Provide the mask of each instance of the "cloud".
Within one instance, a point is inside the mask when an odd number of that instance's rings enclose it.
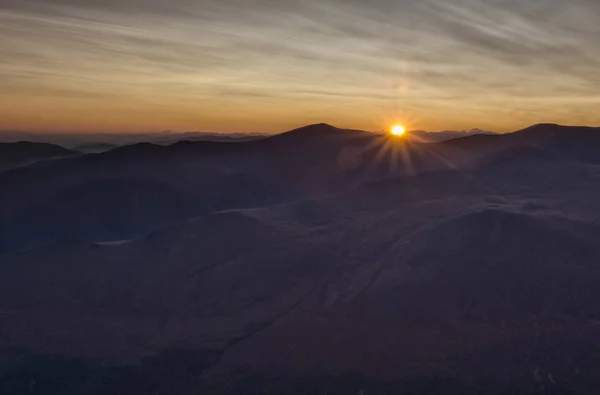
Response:
[[[442,119],[448,111],[459,112],[466,118],[474,115],[467,109],[488,110],[501,106],[510,108],[556,106],[556,99],[565,95],[567,106],[579,117],[582,113],[571,103],[578,98],[595,99],[600,85],[600,29],[594,16],[600,14],[600,3],[590,0],[527,2],[512,0],[373,0],[367,3],[357,0],[258,0],[250,2],[239,0],[174,0],[169,2],[154,0],[0,0],[0,56],[6,60],[0,66],[0,86],[10,84],[12,92],[33,92],[36,84],[48,89],[77,91],[94,95],[121,90],[127,96],[154,94],[200,100],[215,96],[226,107],[233,98],[295,100],[300,109],[346,97],[362,101],[366,109],[399,101],[414,108],[423,108],[428,103],[441,107],[436,117]]]

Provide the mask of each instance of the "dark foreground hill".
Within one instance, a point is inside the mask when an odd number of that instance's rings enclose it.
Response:
[[[600,246],[600,169],[580,148],[596,136],[576,131],[573,138],[582,140],[563,151],[555,143],[554,128],[516,133],[517,137],[493,136],[424,146],[409,142],[393,142],[403,174],[387,173],[389,155],[381,168],[359,166],[346,187],[308,198],[285,203],[287,198],[307,189],[297,172],[290,181],[269,172],[282,191],[275,204],[256,204],[253,208],[199,210],[194,218],[175,218],[206,199],[200,194],[188,202],[191,179],[212,174],[216,182],[243,169],[259,170],[275,163],[293,170],[299,162],[327,165],[327,152],[376,141],[362,132],[338,135],[336,130],[321,126],[310,137],[301,132],[240,146],[182,144],[175,147],[140,146],[124,148],[77,162],[91,174],[101,174],[111,160],[120,159],[111,171],[133,174],[156,160],[152,175],[161,174],[161,185],[153,178],[85,184],[71,196],[68,192],[37,206],[22,223],[43,224],[72,220],[80,210],[91,214],[77,218],[83,228],[98,223],[123,229],[136,217],[148,231],[134,239],[95,243],[73,239],[26,251],[0,255],[0,393],[95,394],[343,394],[348,393],[405,394],[589,394],[597,388],[600,333]],[[27,183],[18,186],[34,191],[38,172],[68,185],[77,175],[54,165],[23,169]],[[315,138],[330,142],[310,151],[323,154],[315,160],[297,150],[287,162],[284,153],[292,140],[299,150]],[[102,189],[121,193],[102,197],[112,205],[123,204],[122,212],[96,209]],[[144,216],[156,218],[162,215],[179,222],[152,231]],[[190,167],[187,182],[174,184],[167,181],[182,164]],[[231,184],[228,195],[247,198],[254,194],[241,192],[244,178]],[[462,166],[454,155],[475,150],[468,165]],[[487,145],[488,137],[501,141],[495,149]],[[374,164],[378,150],[367,160]],[[321,167],[324,174],[336,167]]]

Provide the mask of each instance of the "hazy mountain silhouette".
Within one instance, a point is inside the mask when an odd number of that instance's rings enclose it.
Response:
[[[436,132],[430,132],[418,130],[411,131],[407,132],[408,136],[416,139],[421,142],[435,143],[449,140],[461,137],[473,136],[482,134],[487,135],[493,135],[497,133],[476,128],[475,128],[468,131],[464,130],[448,130]]]
[[[0,142],[11,143],[25,141],[39,143],[46,143],[58,145],[71,149],[77,150],[77,147],[83,146],[84,148],[87,146],[93,147],[97,145],[104,146],[108,145],[115,146],[120,146],[134,144],[140,142],[144,142],[165,145],[169,145],[179,141],[187,140],[190,141],[212,141],[233,142],[248,141],[270,136],[266,134],[238,133],[217,133],[196,131],[194,132],[179,132],[167,130],[161,132],[139,133],[116,133],[72,132],[68,133],[64,132],[49,133],[0,130]],[[89,152],[85,148],[82,152]]]
[[[0,143],[0,171],[5,170],[12,167],[16,167],[36,162],[41,160],[72,156],[79,154],[79,152],[71,150],[52,144],[24,142],[17,142],[13,143]]]
[[[119,146],[115,144],[105,143],[85,143],[76,146],[75,149],[80,152],[87,153],[98,153],[108,151]]]
[[[0,347],[1,388],[27,388],[34,375],[45,378],[39,386],[68,382],[72,393],[106,394],[108,383],[131,383],[159,394],[216,393],[220,394],[275,393],[303,384],[314,393],[367,389],[384,393],[486,393],[586,393],[577,389],[597,379],[600,261],[600,184],[595,155],[599,129],[540,125],[507,135],[477,135],[436,143],[423,143],[319,124],[260,140],[239,143],[183,142],[167,146],[140,144],[13,169],[0,174],[1,241],[4,252],[0,257],[0,315],[3,319]],[[74,362],[57,361],[54,365],[43,358],[57,355]],[[28,350],[25,354],[14,354],[15,347]]]
[[[202,141],[225,142],[235,143],[240,142],[259,140],[271,136],[266,134],[227,133],[190,132],[185,133],[168,133],[158,136],[152,136],[146,141],[156,144],[163,144],[167,145],[175,143],[179,141]]]
[[[270,143],[277,142],[283,142],[292,141],[296,143],[302,141],[310,141],[316,138],[320,141],[330,139],[345,139],[349,137],[362,138],[372,138],[374,134],[370,132],[362,131],[358,130],[340,129],[325,123],[319,123],[302,127],[283,133],[275,135],[266,140]]]

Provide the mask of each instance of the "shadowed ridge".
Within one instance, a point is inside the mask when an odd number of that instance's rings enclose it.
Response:
[[[151,178],[122,177],[116,178],[91,180],[53,196],[24,213],[8,219],[0,226],[10,230],[0,241],[0,251],[28,249],[50,244],[71,241],[85,242],[98,241],[103,242],[128,239],[158,228],[202,213],[206,209],[192,197],[165,182],[158,181]]]
[[[97,157],[103,157],[126,156],[137,156],[144,155],[157,154],[167,150],[168,147],[146,142],[144,142],[128,145],[115,148],[104,153],[97,154]]]
[[[14,143],[0,143],[0,170],[4,167],[9,167],[19,166],[45,159],[50,159],[74,156],[81,154],[77,151],[71,150],[58,145],[43,143],[37,143],[21,141]]]
[[[561,158],[554,153],[542,148],[526,145],[524,146],[512,146],[491,155],[483,158],[475,163],[474,168],[500,166],[506,164],[521,164],[534,162],[547,163],[561,161]]]
[[[364,183],[349,191],[345,192],[348,196],[346,199],[350,198],[352,194],[358,194],[362,198],[363,194],[369,194],[378,199],[380,205],[385,199],[389,198],[393,201],[397,202],[405,199],[411,201],[419,201],[447,195],[477,191],[478,188],[470,174],[454,170],[440,170],[411,175],[397,177]]]
[[[598,314],[599,310],[593,300],[598,293],[589,276],[597,278],[593,257],[600,252],[591,240],[600,233],[600,228],[567,217],[555,215],[532,215],[521,212],[488,208],[447,218],[423,230],[412,239],[408,249],[407,263],[417,270],[437,274],[429,289],[438,292],[438,302],[442,300],[454,305],[446,309],[464,317],[492,318],[533,314],[537,316],[586,316]],[[465,305],[460,297],[466,293],[479,295],[477,299]],[[588,235],[586,239],[579,237],[581,233]]]
[[[2,154],[7,156],[11,155],[28,154],[32,155],[36,154],[41,155],[60,155],[77,154],[77,151],[71,150],[55,144],[30,142],[26,141],[19,141],[21,142],[10,143],[0,142],[0,150],[2,150]]]
[[[579,135],[591,133],[600,133],[600,128],[596,127],[582,126],[569,126],[550,123],[539,123],[517,131],[511,134],[518,136],[526,135],[538,137],[565,135]]]
[[[233,153],[238,152],[245,142],[234,143],[230,142],[196,141],[183,140],[167,145],[144,142],[118,147],[107,151],[87,154],[78,159],[81,163],[88,162],[96,163],[99,162],[113,162],[117,160],[125,160],[127,161],[145,159],[154,161],[162,159],[174,159],[179,158],[181,154],[192,154],[205,155],[215,153]]]
[[[301,140],[321,138],[327,139],[334,138],[359,137],[373,137],[374,134],[365,131],[345,129],[341,129],[325,123],[319,123],[302,127],[267,138],[261,141],[271,143],[276,142],[287,141],[292,139],[296,141]]]
[[[326,123],[319,123],[315,124],[308,125],[288,131],[281,134],[275,135],[278,136],[297,134],[304,134],[302,135],[311,134],[321,134],[336,133],[342,130],[336,127]]]
[[[199,238],[205,242],[209,239],[218,239],[222,242],[229,239],[233,243],[240,241],[247,242],[249,237],[258,233],[269,231],[273,228],[272,224],[261,220],[258,215],[251,215],[251,210],[240,209],[238,210],[228,210],[218,211],[205,215],[191,218],[151,232],[140,240],[150,240],[154,243],[158,242],[170,245],[173,243],[179,243],[183,240]]]
[[[586,163],[600,163],[600,128],[596,127],[578,126],[566,126],[550,124],[539,124],[512,134],[513,137],[517,143],[535,145],[557,153],[564,157],[577,162]]]
[[[175,157],[182,153],[209,155],[214,154],[228,154],[248,152],[269,148],[274,144],[291,143],[319,144],[319,141],[327,141],[350,137],[374,137],[372,133],[363,131],[340,129],[325,123],[320,123],[306,126],[276,135],[247,141],[205,141],[183,140],[167,145],[144,142],[117,147],[107,151],[82,157],[81,161],[96,161],[113,160],[117,158],[142,158]]]
[[[440,170],[411,175],[405,175],[364,182],[342,191],[328,195],[323,198],[310,199],[297,204],[305,205],[302,209],[306,209],[309,218],[315,210],[324,218],[332,218],[328,216],[335,214],[366,211],[374,213],[392,209],[406,207],[443,198],[443,199],[458,195],[463,196],[485,193],[486,186],[478,182],[471,174],[454,170]],[[324,207],[328,208],[326,212],[319,211]],[[319,222],[317,219],[312,222]]]
[[[579,164],[562,149],[553,149],[544,145],[515,145],[487,156],[474,163],[472,169],[476,177],[484,182],[499,188],[511,187],[554,189],[557,184],[561,188],[590,180],[591,174],[585,167]]]
[[[488,134],[480,133],[466,136],[462,136],[445,140],[443,141],[432,143],[438,145],[449,145],[458,144],[466,142],[494,141],[505,135],[502,134]]]
[[[214,153],[218,152],[231,153],[245,151],[251,151],[258,148],[267,147],[274,143],[290,142],[292,139],[294,143],[301,142],[318,144],[320,139],[324,139],[363,136],[371,136],[371,133],[362,131],[341,129],[325,123],[319,123],[302,127],[286,132],[263,138],[246,141],[204,141],[182,140],[166,146],[148,143],[141,143],[118,148],[111,151],[112,154],[122,153],[143,155],[141,154],[163,154],[177,152]]]
[[[117,147],[103,152],[85,154],[60,163],[53,167],[66,168],[87,163],[103,163],[108,162],[112,163],[117,159],[124,159],[128,161],[143,159],[176,158],[182,153],[203,155],[220,154],[254,153],[267,149],[273,149],[272,145],[286,144],[280,148],[293,149],[298,147],[288,147],[287,144],[314,144],[315,148],[319,148],[319,142],[335,142],[349,138],[352,139],[357,137],[372,138],[377,136],[364,131],[340,129],[324,123],[320,123],[303,127],[269,137],[248,141],[232,142],[210,141],[194,141],[184,140],[167,145],[144,142]],[[52,156],[59,157],[71,157],[80,153],[49,144],[27,143],[4,143],[11,146],[10,151],[14,152],[14,144],[22,144],[27,147],[34,146],[55,147],[58,151]],[[3,144],[0,142],[0,166],[6,156],[3,153]]]
[[[145,142],[122,146],[94,155],[88,155],[83,159],[88,160],[100,160],[120,158],[145,158],[156,159],[164,157],[171,157],[175,158],[182,154],[189,154],[208,155],[216,153],[222,153],[227,154],[240,152],[250,147],[249,143],[254,141],[229,141],[181,140],[168,145]]]
[[[460,137],[436,143],[430,143],[431,149],[438,151],[442,154],[449,154],[458,155],[457,159],[462,160],[468,163],[471,159],[470,158],[476,159],[492,152],[496,152],[507,147],[514,145],[514,140],[507,135],[497,134],[478,134],[470,136]]]
[[[515,133],[519,133],[536,132],[543,131],[551,129],[563,128],[566,127],[558,124],[550,123],[538,123],[533,125],[532,125],[522,129],[515,131]]]
[[[483,144],[487,145],[491,144],[504,145],[509,144],[522,143],[526,140],[548,137],[561,136],[574,136],[589,135],[594,132],[600,134],[600,128],[596,127],[580,126],[567,126],[549,123],[539,123],[514,132],[503,134],[478,134],[470,136],[460,137],[434,144],[441,147],[451,147],[472,148]]]
[[[530,126],[530,127],[510,133],[493,135],[477,135],[458,138],[439,143],[430,144],[431,148],[455,157],[459,162],[471,166],[477,165],[481,161],[485,162],[489,156],[512,148],[529,146],[539,148],[561,157],[569,158],[576,161],[591,163],[597,163],[600,159],[598,148],[600,144],[600,128],[595,127],[567,126],[545,123]]]
[[[117,148],[121,145],[110,143],[98,142],[96,143],[85,143],[77,145],[75,149],[83,153],[99,153],[109,151],[113,149]]]

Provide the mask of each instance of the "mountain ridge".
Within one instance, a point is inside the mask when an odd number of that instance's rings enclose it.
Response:
[[[65,148],[59,145],[46,143],[37,143],[25,141],[18,141],[20,142],[8,143],[0,142],[0,171],[33,163],[41,160],[54,159],[75,156],[80,154],[80,152]]]

